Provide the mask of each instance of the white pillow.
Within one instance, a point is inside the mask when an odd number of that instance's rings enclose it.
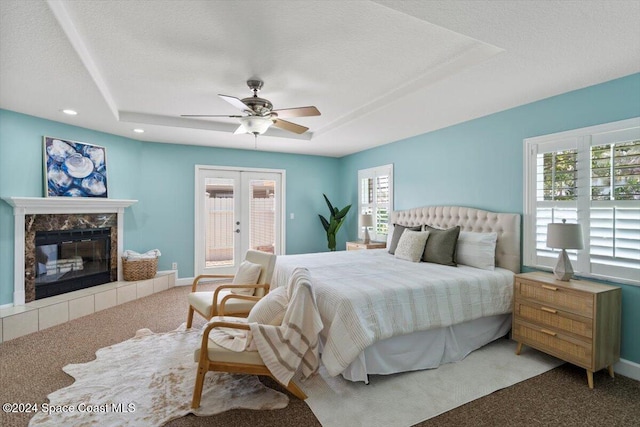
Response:
[[[252,285],[256,284],[259,278],[262,268],[263,267],[259,264],[252,263],[248,261],[243,261],[240,265],[238,270],[231,284],[243,284]],[[255,289],[253,288],[240,288],[236,289],[232,289],[231,292],[236,294],[249,295],[254,295]]]
[[[414,262],[418,262],[421,260],[429,234],[429,231],[414,231],[406,229],[399,239],[397,247],[395,251],[395,257]]]
[[[456,255],[457,259],[457,263],[491,271],[495,270],[495,254],[497,238],[497,233],[493,232],[489,233],[469,232],[461,231],[457,243]]]
[[[387,249],[391,247],[391,244],[393,236],[394,230],[394,226],[393,224],[389,224],[388,229],[388,231],[386,243],[386,247]]]
[[[258,301],[251,310],[247,318],[248,323],[257,323],[278,326],[281,324],[285,314],[288,302],[286,287],[279,287],[270,292]]]

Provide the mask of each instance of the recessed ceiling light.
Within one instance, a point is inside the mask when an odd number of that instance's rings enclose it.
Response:
[[[138,133],[143,133],[145,132],[144,129],[137,128],[132,130],[135,132]]]
[[[67,109],[63,109],[62,112],[68,115],[76,115],[78,114],[75,110]]]

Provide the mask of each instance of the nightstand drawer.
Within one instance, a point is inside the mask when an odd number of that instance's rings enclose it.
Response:
[[[582,341],[552,330],[516,321],[514,322],[513,339],[541,350],[547,353],[588,369],[592,367],[592,342],[582,342]]]
[[[554,308],[558,308],[566,310],[585,317],[593,318],[593,309],[594,299],[592,294],[576,291],[562,287],[536,282],[519,279],[516,283],[516,299],[525,298],[541,304],[547,304]]]
[[[516,315],[524,321],[536,324],[542,327],[548,327],[572,333],[589,339],[593,339],[593,320],[589,318],[577,315],[543,305],[532,303],[523,303],[516,300],[514,311],[514,315]]]

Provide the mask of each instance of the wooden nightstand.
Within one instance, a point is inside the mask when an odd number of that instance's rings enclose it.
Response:
[[[621,313],[621,288],[582,280],[558,281],[552,274],[539,272],[515,275],[512,338],[518,343],[516,354],[520,354],[523,344],[527,345],[586,369],[589,388],[593,389],[593,373],[607,367],[610,377],[614,377],[613,364],[619,361]]]
[[[358,250],[377,249],[381,249],[386,248],[386,242],[375,242],[371,241],[370,243],[366,244],[362,241],[352,241],[346,243],[346,250]]]

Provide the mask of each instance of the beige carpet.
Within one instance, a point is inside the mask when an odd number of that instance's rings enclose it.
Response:
[[[321,368],[320,375],[299,383],[308,396],[306,402],[324,427],[362,426],[407,427],[431,418],[469,402],[557,367],[564,362],[539,352],[523,350],[520,356],[514,355],[516,343],[506,339],[500,339],[472,353],[460,362],[443,365],[436,369],[419,371],[388,376],[371,376],[369,384],[349,382],[341,377],[331,377]]]
[[[199,346],[201,335],[197,328],[186,331],[183,324],[177,331],[155,334],[148,329],[140,329],[132,339],[96,351],[96,360],[87,363],[67,365],[62,369],[76,380],[73,384],[47,395],[50,403],[31,419],[29,426],[74,426],[97,425],[102,427],[117,426],[161,426],[169,421],[191,413],[200,416],[208,416],[234,409],[277,409],[286,407],[289,401],[287,396],[263,385],[255,375],[232,375],[224,373],[208,373],[205,380],[201,406],[196,411],[190,408],[197,366],[193,358],[194,349]]]

